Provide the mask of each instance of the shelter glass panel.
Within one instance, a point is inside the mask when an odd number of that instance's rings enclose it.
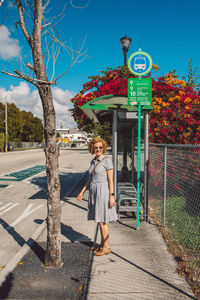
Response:
[[[132,183],[136,187],[137,185],[137,151],[138,121],[136,112],[132,113],[126,112],[118,112],[118,182],[128,182]],[[141,169],[141,175],[143,175],[143,150],[141,153],[141,160],[142,164]],[[142,146],[142,151],[143,149],[143,143]],[[142,124],[143,126],[143,121]]]

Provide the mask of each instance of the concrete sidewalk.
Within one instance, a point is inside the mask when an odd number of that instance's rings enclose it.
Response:
[[[109,224],[110,234],[110,242],[112,250],[112,254],[99,257],[92,255],[90,267],[90,271],[88,275],[87,283],[85,288],[84,299],[91,300],[96,300],[111,299],[120,300],[124,299],[129,300],[134,300],[181,299],[196,299],[193,294],[185,279],[178,275],[176,270],[178,266],[172,255],[168,252],[167,247],[161,235],[156,226],[146,222],[142,222],[138,231],[136,229],[136,220],[123,215],[119,221]],[[97,228],[94,237],[95,242],[100,243],[100,233]],[[88,222],[86,225],[90,233],[92,223]],[[75,199],[70,200],[74,203]]]
[[[91,221],[87,222],[87,195],[80,204],[75,198],[65,198],[62,210],[62,241],[65,246],[63,253],[64,266],[58,271],[54,271],[50,270],[41,272],[42,250],[38,246],[40,259],[37,260],[32,256],[31,251],[27,254],[21,267],[19,266],[11,273],[9,291],[3,299],[81,299],[96,300],[111,299],[120,300],[129,299],[133,300],[182,299],[196,299],[193,295],[185,280],[181,277],[179,277],[176,271],[177,265],[173,257],[168,253],[167,248],[162,237],[156,227],[148,223],[142,222],[139,231],[135,231],[135,219],[124,217],[118,222],[110,224],[110,235],[112,254],[100,257],[95,257],[89,250],[89,246],[92,241],[99,242],[100,234],[95,223]],[[45,245],[46,239],[46,230],[35,240],[37,245]],[[76,293],[69,293],[70,286],[74,287]],[[80,294],[81,286],[85,283],[84,290]],[[70,271],[73,264],[76,270]],[[77,260],[79,260],[79,264],[75,265]],[[20,273],[19,268],[23,268]]]
[[[120,222],[114,223],[110,225],[110,235],[112,252],[110,256],[97,257],[93,256],[91,270],[88,280],[88,284],[86,292],[85,299],[92,300],[113,299],[117,300],[126,299],[146,300],[169,299],[196,299],[184,279],[176,273],[177,264],[174,259],[169,253],[165,243],[157,228],[155,226],[142,221],[139,232],[135,230],[136,222],[131,219],[124,219]]]

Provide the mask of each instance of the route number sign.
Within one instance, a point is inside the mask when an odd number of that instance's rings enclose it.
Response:
[[[150,78],[141,78],[143,79],[135,78],[129,78],[128,81],[128,104],[131,105],[151,105],[152,101],[152,79]]]

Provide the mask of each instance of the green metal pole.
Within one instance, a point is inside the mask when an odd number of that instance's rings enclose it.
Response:
[[[140,165],[141,147],[141,105],[138,105],[138,158],[137,175],[137,214],[136,225],[136,229],[139,229],[140,222]]]

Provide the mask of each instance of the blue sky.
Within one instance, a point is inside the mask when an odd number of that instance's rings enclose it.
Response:
[[[73,0],[73,2],[61,0],[53,1],[59,11],[66,3],[65,17],[57,26],[62,41],[66,41],[68,46],[71,39],[74,50],[78,49],[79,45],[86,38],[83,50],[87,50],[87,54],[92,58],[85,58],[82,62],[77,64],[63,77],[58,82],[58,86],[54,87],[54,101],[57,113],[57,126],[63,125],[68,128],[75,125],[66,109],[71,108],[70,98],[81,89],[83,83],[87,82],[89,76],[98,74],[107,67],[116,67],[123,64],[123,57],[120,42],[122,36],[127,35],[133,39],[129,50],[128,57],[140,48],[151,55],[154,64],[157,64],[160,68],[159,76],[175,68],[180,76],[187,75],[187,68],[190,57],[194,67],[199,67],[200,43],[199,37],[200,27],[200,0],[187,1],[183,0],[166,1],[156,0],[145,0],[141,1],[127,0],[120,1],[108,0]],[[17,57],[18,53],[26,61],[29,51],[25,41],[20,31],[13,22],[17,18],[11,18],[14,12],[13,8],[0,29],[0,68],[12,72],[17,65],[20,71]],[[42,111],[37,92],[33,86],[15,78],[0,74],[0,99],[7,97],[8,101],[16,103],[21,109],[30,110],[36,115],[42,117]],[[71,62],[70,56],[67,53],[60,55],[56,63],[56,77],[63,73]],[[1,17],[6,12],[9,0],[5,0],[1,8]],[[87,6],[81,10],[72,6]]]

